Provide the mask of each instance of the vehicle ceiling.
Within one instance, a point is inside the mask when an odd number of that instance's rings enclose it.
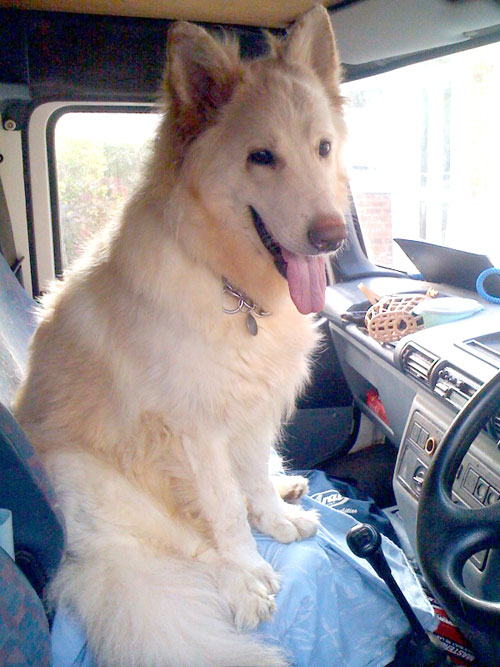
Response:
[[[466,46],[500,40],[500,0],[392,0],[330,0],[322,3],[329,8],[337,36],[342,61],[360,72],[352,72],[356,77],[384,69],[395,60],[400,64],[415,60],[414,54],[422,54],[418,59],[433,55],[432,51],[441,49],[445,52]],[[315,0],[209,0],[77,0],[0,0],[0,6],[22,9],[147,18],[196,20],[200,22],[278,28],[284,28],[300,14],[315,4]]]

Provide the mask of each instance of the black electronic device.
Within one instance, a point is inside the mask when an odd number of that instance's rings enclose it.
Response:
[[[443,283],[476,292],[476,280],[483,271],[493,266],[489,258],[485,255],[460,250],[427,242],[427,241],[400,238],[395,238],[394,240],[414,264],[425,281],[436,283]],[[500,276],[494,275],[489,278],[488,291],[492,296],[500,296]]]

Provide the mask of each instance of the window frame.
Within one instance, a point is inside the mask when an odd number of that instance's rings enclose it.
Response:
[[[149,114],[155,109],[154,105],[135,104],[119,105],[119,112],[116,105],[97,106],[97,105],[75,104],[58,109],[48,119],[46,131],[49,186],[51,213],[52,239],[54,262],[54,269],[56,277],[62,277],[64,270],[62,256],[62,240],[57,173],[57,163],[55,133],[57,122],[65,115],[69,113],[139,113]]]
[[[147,113],[152,111],[156,105],[145,103],[52,101],[42,103],[34,107],[30,115],[27,130],[28,142],[28,158],[29,164],[28,175],[31,191],[32,208],[31,232],[34,252],[31,256],[32,269],[36,277],[34,284],[39,286],[33,290],[33,297],[43,293],[54,279],[60,277],[62,268],[61,257],[61,244],[55,152],[55,126],[59,118],[66,113],[76,112],[115,113],[119,111],[125,113]]]

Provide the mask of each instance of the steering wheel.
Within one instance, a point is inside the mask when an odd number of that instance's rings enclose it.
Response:
[[[432,460],[420,495],[417,522],[417,550],[424,575],[432,590],[448,611],[470,627],[500,639],[500,602],[492,602],[472,594],[464,586],[462,576],[463,565],[474,554],[485,549],[500,548],[500,502],[477,509],[470,509],[452,501],[452,487],[461,461],[472,443],[481,430],[500,408],[500,372],[484,384],[462,409],[451,424]]]

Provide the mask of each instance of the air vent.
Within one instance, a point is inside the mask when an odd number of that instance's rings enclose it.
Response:
[[[479,381],[467,375],[454,366],[444,365],[437,370],[436,378],[434,386],[434,392],[456,408],[461,409],[477,391],[481,385]]]
[[[408,375],[429,386],[429,379],[431,369],[438,359],[438,357],[418,347],[414,343],[409,343],[404,348],[401,354],[401,361],[404,372]]]

